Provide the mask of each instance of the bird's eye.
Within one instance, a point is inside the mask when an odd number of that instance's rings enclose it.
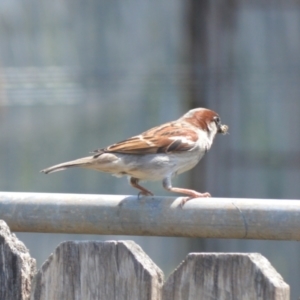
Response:
[[[220,118],[219,117],[215,117],[214,120],[218,125],[220,122]]]

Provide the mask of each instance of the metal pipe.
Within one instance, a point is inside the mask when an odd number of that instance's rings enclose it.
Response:
[[[181,209],[180,204],[181,198],[167,197],[144,197],[113,195],[59,194],[35,193],[0,192],[0,219],[6,221],[12,231],[23,232],[69,233],[88,234],[115,235],[141,235],[195,237],[210,238],[261,239],[280,240],[300,240],[300,201],[294,200],[239,199],[235,198],[202,198],[190,200]]]

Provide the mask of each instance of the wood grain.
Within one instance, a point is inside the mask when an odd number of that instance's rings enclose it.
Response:
[[[88,241],[86,242],[65,242],[59,245],[55,251],[43,265],[41,269],[38,273],[34,281],[31,300],[55,300],[59,299],[68,300],[80,299],[89,300],[102,299],[115,300],[119,299],[136,300],[160,300],[161,290],[163,282],[163,273],[151,260],[138,245],[130,241],[117,241],[100,242]]]
[[[284,282],[282,278],[271,265],[268,260],[258,253],[243,254],[245,253],[190,253],[183,262],[170,276],[163,287],[163,300],[171,299],[174,300],[194,300],[198,299],[217,300],[289,300],[289,286]]]
[[[2,220],[0,220],[0,300],[28,300],[30,296],[31,282],[36,270],[36,264],[35,259],[31,258],[28,250],[22,242],[18,240],[16,236],[10,232],[10,230],[6,223]]]

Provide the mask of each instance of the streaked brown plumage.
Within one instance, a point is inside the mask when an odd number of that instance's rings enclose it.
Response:
[[[138,135],[114,144],[107,147],[95,150],[93,155],[72,161],[64,163],[42,170],[45,174],[76,166],[106,172],[116,176],[128,175],[132,186],[140,190],[142,195],[153,195],[150,191],[139,185],[139,180],[162,180],[164,188],[170,191],[186,194],[190,197],[185,199],[182,204],[189,199],[197,197],[210,197],[209,193],[201,193],[188,189],[172,187],[172,177],[193,168],[210,148],[217,133],[227,133],[229,127],[221,124],[218,114],[213,111],[202,108],[196,108],[188,112],[183,116],[177,120],[155,127]]]

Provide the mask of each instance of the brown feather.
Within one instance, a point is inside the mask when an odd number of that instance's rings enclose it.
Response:
[[[185,121],[193,125],[206,131],[209,131],[208,127],[209,123],[213,121],[215,117],[218,117],[218,114],[212,110],[204,109],[202,111],[194,112],[192,116],[189,117],[185,117]]]
[[[153,128],[136,136],[130,138],[107,147],[108,148],[95,150],[95,158],[105,152],[110,153],[137,154],[139,155],[148,154],[188,151],[194,147],[198,139],[198,135],[194,128],[195,127],[208,132],[209,130],[209,124],[219,115],[215,112],[207,109],[196,109],[190,111],[179,119]]]
[[[102,152],[134,154],[148,154],[163,153],[176,152],[187,151],[193,148],[197,141],[198,137],[197,133],[191,128],[189,124],[170,122],[172,123],[167,123],[161,126],[155,127],[139,135],[117,143],[110,146],[104,149],[99,149],[94,152]]]

